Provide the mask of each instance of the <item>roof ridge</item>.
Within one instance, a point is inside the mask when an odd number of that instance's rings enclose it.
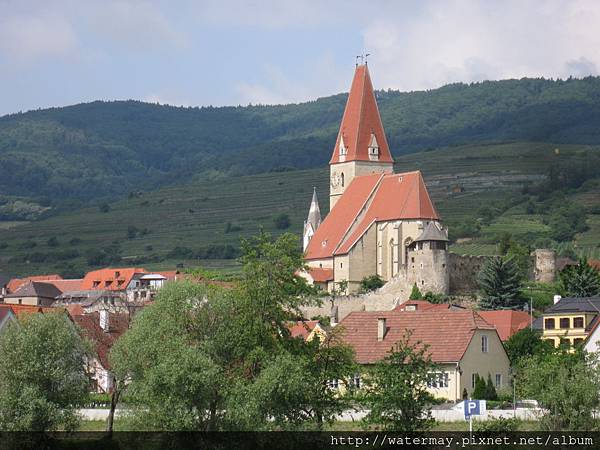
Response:
[[[361,206],[358,212],[345,231],[340,240],[338,244],[332,251],[332,255],[335,255],[337,251],[342,245],[353,229],[355,225],[363,221],[358,219],[369,209],[365,207],[371,203],[375,196],[386,173],[380,173],[378,177],[377,181],[367,197]]]
[[[364,66],[362,84],[362,89],[360,89],[359,107],[358,122],[358,127],[356,127],[355,145],[354,152],[354,158],[358,157],[358,147],[361,128],[363,125],[364,94],[365,92],[366,86],[365,86],[368,73],[366,66]]]

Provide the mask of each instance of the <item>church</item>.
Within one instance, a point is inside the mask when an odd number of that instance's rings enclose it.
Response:
[[[303,241],[306,263],[309,268],[306,279],[326,290],[349,294],[359,290],[361,281],[366,277],[378,275],[386,282],[393,280],[399,290],[406,294],[415,283],[422,292],[447,294],[449,290],[448,249],[448,234],[430,197],[420,171],[394,173],[394,161],[387,142],[371,81],[367,64],[357,65],[333,152],[330,161],[330,212],[322,221],[316,191],[314,192],[308,216],[304,226]]]

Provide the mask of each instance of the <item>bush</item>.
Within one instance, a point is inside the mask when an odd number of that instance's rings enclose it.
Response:
[[[102,203],[99,207],[99,211],[102,213],[107,213],[110,211],[110,207],[108,203]]]
[[[231,222],[227,222],[225,228],[224,232],[227,233],[238,232],[242,230],[243,228],[240,226],[236,224],[232,224]]]
[[[375,275],[368,276],[363,278],[360,283],[360,292],[368,292],[373,291],[382,287],[385,283],[379,275],[375,274]]]
[[[510,432],[517,431],[521,423],[521,420],[514,418],[506,418],[500,417],[500,418],[483,421],[479,421],[475,422],[474,431],[480,433],[497,433]]]
[[[52,237],[48,239],[47,244],[48,247],[57,247],[59,244],[59,242],[57,238],[56,237]]]
[[[286,214],[279,214],[279,215],[275,217],[274,222],[276,228],[282,230],[289,228],[291,224],[289,216]]]

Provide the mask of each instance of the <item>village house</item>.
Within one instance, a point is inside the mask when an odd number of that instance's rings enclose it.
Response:
[[[26,283],[30,281],[47,282],[60,280],[64,279],[60,275],[56,274],[47,274],[43,275],[30,276],[22,278],[14,278],[9,281],[7,285],[7,293],[13,293],[20,287]]]
[[[316,337],[323,341],[327,333],[325,329],[318,320],[303,320],[292,323],[289,327],[290,333],[291,338],[301,338],[308,342],[312,341]]]
[[[93,345],[93,355],[87,362],[87,370],[92,382],[91,392],[110,393],[114,386],[114,377],[111,372],[111,368],[109,360],[109,352],[116,340],[128,329],[129,323],[129,316],[126,314],[114,314],[104,310],[86,314],[75,314],[71,315],[73,322],[78,326],[82,333]]]
[[[478,314],[487,322],[495,327],[502,341],[507,341],[512,335],[525,328],[532,326],[532,316],[528,313],[524,311],[506,310],[496,310],[492,311],[477,311]]]
[[[383,359],[409,329],[411,333],[410,343],[419,342],[427,346],[427,353],[438,367],[427,388],[434,397],[454,401],[460,401],[465,393],[471,395],[475,386],[476,375],[486,378],[490,376],[498,390],[510,385],[509,360],[496,329],[474,311],[437,307],[419,310],[399,310],[376,312],[352,312],[342,320],[338,326],[343,328],[342,340],[354,349],[357,361],[365,369]]]
[[[563,342],[573,346],[579,345],[584,343],[592,331],[597,327],[597,323],[600,319],[600,297],[568,298],[564,298],[556,297],[554,305],[545,310],[541,321],[538,321],[536,325],[542,329],[542,339],[551,340],[556,348]]]
[[[303,241],[306,261],[310,269],[305,278],[331,291],[347,284],[347,292],[357,292],[363,278],[378,274],[385,282],[395,278],[405,283],[400,289],[407,297],[413,285],[417,284],[422,291],[447,294],[449,289],[447,229],[442,226],[439,215],[431,200],[420,171],[394,174],[394,162],[388,145],[378,109],[367,65],[357,65],[330,163],[330,212],[322,222],[317,196],[314,191],[304,230]]]
[[[34,281],[27,281],[21,285],[14,291],[4,296],[4,303],[7,304],[23,305],[38,306],[51,306],[57,296],[61,294],[61,291],[52,284],[44,282]]]

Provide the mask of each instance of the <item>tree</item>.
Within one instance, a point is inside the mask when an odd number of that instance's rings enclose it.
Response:
[[[288,215],[282,213],[275,217],[274,222],[275,225],[277,229],[282,230],[289,228],[291,223]]]
[[[126,390],[132,413],[130,418],[134,428],[145,430],[214,430],[217,426],[219,401],[225,381],[220,367],[203,344],[203,334],[214,330],[207,319],[227,321],[224,317],[210,313],[221,306],[221,292],[205,286],[188,282],[175,282],[167,285],[159,292],[154,303],[135,315],[131,328],[113,346],[110,357],[115,377],[119,380],[128,380]]]
[[[568,266],[563,269],[559,275],[561,287],[565,295],[571,297],[588,297],[600,295],[600,272],[588,264],[585,258],[579,261],[578,265]]]
[[[360,292],[370,292],[378,289],[382,287],[385,283],[379,275],[375,274],[376,275],[367,276],[362,279],[360,285]]]
[[[416,283],[414,284],[409,297],[409,300],[420,300],[424,297],[423,296]]]
[[[504,344],[504,346],[510,361],[514,365],[522,358],[545,353],[551,352],[554,348],[550,340],[541,340],[541,333],[528,327],[526,327],[512,335]]]
[[[240,380],[229,398],[226,406],[228,425],[229,429],[253,430],[310,429],[322,430],[325,423],[333,423],[335,417],[349,407],[349,397],[329,387],[330,380],[337,380],[348,389],[352,389],[351,380],[356,371],[353,349],[341,342],[339,327],[326,335],[322,342],[317,337],[310,342],[298,340],[292,348],[274,355],[266,364],[256,379],[250,383]]]
[[[132,423],[135,428],[159,430],[221,430],[270,429],[275,423],[282,427],[298,427],[305,423],[321,424],[340,411],[342,398],[334,398],[321,388],[324,377],[346,374],[354,361],[347,349],[332,343],[320,345],[290,338],[289,321],[295,318],[300,306],[311,302],[307,295],[314,292],[298,274],[303,262],[295,237],[285,234],[275,240],[263,232],[254,238],[243,241],[243,276],[236,288],[227,290],[188,282],[173,282],[161,289],[154,303],[135,316],[131,329],[112,347],[111,358],[116,378],[129,381],[125,392],[132,407]]]
[[[482,269],[478,275],[478,283],[483,295],[480,300],[479,304],[482,309],[521,309],[524,303],[520,293],[521,283],[521,274],[517,265],[511,257],[506,258],[496,257],[492,257],[487,260]]]
[[[75,430],[78,425],[77,407],[82,404],[87,396],[89,380],[85,370],[86,358],[89,354],[89,348],[81,338],[76,327],[65,314],[58,313],[31,314],[24,317],[17,322],[10,323],[7,328],[0,336],[0,429],[7,431]]]
[[[497,393],[490,374],[488,372],[488,375],[486,385],[485,399],[488,400],[497,400]]]
[[[600,398],[597,394],[600,390],[600,368],[596,356],[579,350],[573,352],[568,349],[561,349],[551,353],[535,355],[523,358],[520,362],[517,373],[517,384],[518,394],[525,398],[537,399],[543,409],[543,415],[540,421],[542,429],[555,431],[562,430],[593,430],[597,423],[594,417],[595,412],[600,405]]]
[[[483,400],[487,398],[487,388],[485,379],[479,376],[479,374],[475,374],[475,386],[472,393],[471,398],[476,399]]]
[[[56,247],[60,244],[59,243],[58,239],[54,236],[50,238],[49,238],[47,242],[47,246],[50,247]]]
[[[411,342],[411,332],[407,331],[399,342],[398,341],[383,360],[375,364],[365,381],[365,407],[370,410],[364,419],[365,424],[377,424],[382,426],[384,430],[407,432],[426,430],[434,424],[429,408],[432,402],[433,398],[427,390],[427,384],[435,370],[436,366],[432,361],[426,346],[419,341]]]

